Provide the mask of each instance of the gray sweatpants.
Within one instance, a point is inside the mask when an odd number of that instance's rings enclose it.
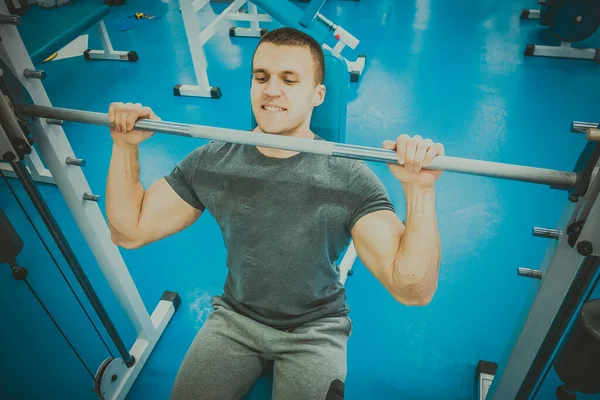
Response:
[[[344,382],[346,377],[346,345],[352,329],[349,317],[327,317],[287,331],[278,330],[257,322],[238,313],[218,302],[213,302],[214,309],[196,336],[186,354],[177,375],[171,395],[171,400],[202,400],[239,400],[250,391],[269,361],[273,361],[273,400],[325,400],[331,384],[336,379]]]

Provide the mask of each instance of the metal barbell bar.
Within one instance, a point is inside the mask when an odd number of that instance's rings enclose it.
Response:
[[[600,141],[600,127],[598,123],[585,122],[577,121],[573,121],[571,125],[571,131],[575,133],[581,133],[585,134],[588,141]]]
[[[393,164],[399,164],[395,151],[385,149],[339,143],[320,140],[281,136],[277,135],[214,127],[144,119],[136,121],[135,129],[139,130],[197,138],[294,151]],[[444,171],[548,185],[558,189],[570,189],[576,186],[578,177],[576,173],[563,171],[446,156],[437,156],[427,169]],[[25,105],[17,108],[23,115],[31,117],[50,118],[67,121],[106,126],[112,125],[108,118],[108,114],[95,112],[35,105]]]
[[[571,124],[571,132],[576,133],[586,133],[589,129],[598,128],[599,128],[599,124],[597,123],[578,121],[573,121]]]

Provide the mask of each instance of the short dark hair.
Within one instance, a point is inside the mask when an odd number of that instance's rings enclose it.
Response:
[[[259,46],[264,43],[271,43],[277,46],[288,46],[305,47],[309,49],[312,55],[314,65],[315,79],[316,84],[323,84],[325,76],[325,67],[324,54],[321,45],[311,36],[297,29],[288,27],[283,27],[267,32],[260,40],[253,55],[253,60]]]

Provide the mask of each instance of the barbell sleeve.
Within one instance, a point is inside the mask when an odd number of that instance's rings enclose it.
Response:
[[[302,152],[393,164],[399,164],[395,151],[385,149],[331,142],[327,141],[290,137],[215,127],[142,119],[135,123],[135,130],[148,131],[197,138]],[[568,189],[575,187],[578,177],[576,173],[563,171],[446,156],[437,156],[426,169],[437,170],[549,185],[555,188]],[[112,125],[108,118],[108,114],[78,110],[34,105],[27,105],[19,108],[22,114],[30,117],[47,118],[90,124],[108,126]]]
[[[598,123],[585,122],[579,121],[573,121],[571,125],[571,132],[576,133],[588,133],[586,132],[590,129],[600,128]]]

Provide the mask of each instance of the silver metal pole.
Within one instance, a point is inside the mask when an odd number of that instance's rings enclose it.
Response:
[[[316,16],[319,20],[331,29],[333,30],[337,29],[338,26],[330,20],[320,13],[317,13]]]
[[[585,133],[590,129],[595,128],[599,128],[599,124],[597,123],[585,122],[577,121],[573,121],[571,127],[571,131],[575,133]]]
[[[555,229],[542,228],[538,227],[534,227],[533,230],[533,236],[546,238],[555,239],[559,239],[563,232],[563,231]]]
[[[519,267],[517,273],[519,276],[528,277],[539,279],[542,279],[543,275],[542,271],[540,270],[535,270],[527,268]]]
[[[212,140],[287,150],[394,164],[399,164],[395,152],[390,150],[310,139],[289,137],[222,128],[142,119],[135,124],[136,130],[149,131]],[[549,185],[556,188],[567,189],[575,187],[578,178],[576,173],[516,165],[445,156],[440,156],[435,158],[427,169],[453,172]],[[108,126],[112,125],[107,118],[109,114],[34,105],[27,105],[19,109],[23,114],[32,117],[49,118],[67,121]]]

